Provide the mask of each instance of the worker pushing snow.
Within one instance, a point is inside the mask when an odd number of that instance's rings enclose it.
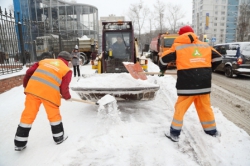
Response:
[[[15,148],[16,151],[20,151],[26,148],[26,145],[28,141],[29,133],[31,129],[33,123],[39,110],[41,103],[45,108],[49,122],[50,122],[53,138],[56,144],[62,143],[67,137],[64,133],[64,128],[62,123],[62,119],[60,113],[61,97],[68,101],[71,97],[69,90],[69,85],[71,81],[72,72],[68,66],[68,62],[72,59],[70,53],[66,51],[63,51],[58,54],[58,59],[45,59],[38,62],[31,66],[26,72],[25,76],[23,80],[23,86],[25,89],[24,93],[26,94],[25,104],[25,108],[22,113],[19,125],[18,125],[14,140]]]

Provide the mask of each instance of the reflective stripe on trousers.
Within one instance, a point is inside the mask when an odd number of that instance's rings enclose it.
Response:
[[[171,126],[173,129],[181,131],[181,130],[183,123],[183,118],[186,112],[192,103],[194,102],[195,107],[197,111],[199,119],[201,123],[204,130],[205,131],[209,131],[214,130],[216,129],[216,125],[214,117],[214,113],[213,113],[210,102],[210,94],[203,94],[205,95],[189,96],[179,96],[175,105],[175,111],[174,116],[172,121]]]
[[[63,138],[64,134],[64,130],[63,125],[61,121],[56,121],[58,122],[52,122],[50,123],[53,136],[54,141],[57,142],[61,141]]]
[[[16,147],[23,147],[27,144],[29,133],[31,129],[31,124],[20,123],[18,126],[15,136],[14,141]]]

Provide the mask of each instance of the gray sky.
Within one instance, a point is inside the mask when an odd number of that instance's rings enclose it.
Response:
[[[99,17],[102,16],[107,16],[111,14],[115,14],[117,16],[126,16],[129,10],[130,4],[140,3],[140,0],[95,0],[90,0],[89,2],[88,0],[87,4],[92,5],[98,8],[99,12]],[[186,23],[187,22],[191,23],[192,21],[192,0],[159,0],[166,4],[171,3],[176,5],[180,5],[185,14],[185,17],[182,21]],[[153,6],[157,0],[144,0],[143,2],[145,6],[147,6],[151,10],[153,11],[154,10],[154,6]],[[76,2],[81,3],[86,3],[82,0],[76,0]],[[71,1],[69,0],[68,0],[69,2]]]
[[[75,2],[80,3],[92,5],[98,8],[99,12],[99,17],[102,16],[107,16],[111,14],[113,14],[117,16],[126,16],[129,10],[130,3],[131,4],[139,3],[141,1],[139,0],[92,0],[88,1],[80,0],[74,0],[72,1],[77,1]],[[181,9],[184,11],[185,15],[185,17],[181,20],[186,23],[187,22],[191,23],[192,21],[192,0],[160,0],[163,2],[167,5],[169,3],[178,4],[176,5],[181,5]],[[1,9],[6,8],[8,9],[8,6],[13,4],[13,0],[0,0],[0,6],[3,8]],[[156,1],[157,0],[144,0],[144,5],[145,5],[153,11],[154,9],[154,7],[153,6]],[[71,2],[72,0],[67,0],[65,1]]]
[[[13,1],[11,0],[5,1],[7,0],[0,0],[0,5],[2,10],[4,10],[5,7],[8,11],[8,6],[13,4]]]

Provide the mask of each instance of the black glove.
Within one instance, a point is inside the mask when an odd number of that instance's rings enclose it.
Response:
[[[157,75],[160,77],[164,76],[165,70],[161,70],[159,74]]]

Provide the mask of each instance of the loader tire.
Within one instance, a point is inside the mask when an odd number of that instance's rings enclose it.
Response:
[[[88,56],[84,53],[81,53],[80,58],[82,62],[81,64],[84,65],[88,64],[90,60],[89,60]]]

